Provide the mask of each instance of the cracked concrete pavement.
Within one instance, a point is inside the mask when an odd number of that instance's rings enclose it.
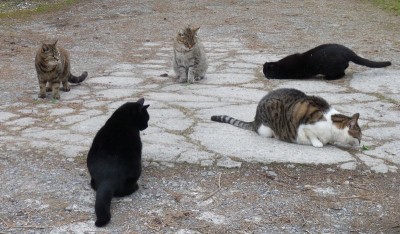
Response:
[[[4,145],[9,140],[14,142],[15,147],[28,147],[43,150],[57,150],[72,162],[76,156],[86,154],[94,135],[114,110],[127,101],[134,101],[142,96],[151,106],[149,112],[151,117],[150,126],[142,135],[144,146],[143,157],[145,161],[166,164],[172,164],[185,162],[205,166],[217,165],[229,167],[240,167],[241,162],[272,163],[333,164],[345,169],[354,169],[361,164],[365,164],[373,171],[385,173],[389,171],[396,172],[400,163],[399,153],[400,149],[400,109],[398,101],[400,86],[400,71],[391,69],[370,69],[348,76],[342,81],[334,82],[319,80],[291,80],[281,81],[262,78],[261,66],[267,60],[272,61],[273,57],[250,50],[236,39],[204,43],[207,50],[210,66],[205,80],[194,84],[181,84],[176,81],[170,66],[171,44],[159,42],[142,43],[141,49],[155,51],[156,56],[141,63],[132,64],[128,63],[118,64],[106,69],[102,75],[91,77],[68,93],[62,93],[62,100],[54,102],[49,98],[42,100],[37,100],[37,90],[31,90],[29,102],[19,102],[3,105],[1,109],[0,121],[4,124],[2,132]],[[211,115],[226,114],[248,121],[253,120],[257,103],[268,91],[283,87],[300,89],[311,95],[318,95],[324,98],[339,111],[349,115],[358,111],[361,117],[360,124],[363,130],[362,145],[367,146],[369,150],[362,150],[360,146],[352,147],[327,146],[322,148],[285,143],[274,139],[265,139],[252,132],[209,121]],[[166,77],[159,76],[166,73],[170,76]]]
[[[400,47],[398,34],[400,19],[364,3],[343,1],[331,2],[312,1],[302,4],[298,2],[271,2],[255,1],[249,4],[238,1],[192,3],[179,1],[170,5],[163,2],[149,1],[133,4],[128,1],[88,1],[76,4],[71,10],[34,16],[31,21],[6,20],[1,26],[1,61],[0,151],[1,188],[4,192],[2,197],[0,231],[19,232],[87,232],[100,231],[93,226],[93,191],[89,188],[85,161],[87,152],[95,134],[113,112],[122,104],[143,97],[150,106],[149,128],[142,132],[144,171],[139,192],[114,202],[112,223],[104,230],[115,233],[128,232],[222,233],[227,232],[285,233],[350,231],[355,227],[365,231],[366,219],[380,215],[378,223],[390,215],[395,219],[395,198],[400,162],[400,69],[398,64]],[[211,115],[225,114],[247,121],[253,120],[258,101],[271,90],[284,87],[297,88],[311,95],[319,95],[344,114],[360,113],[360,125],[364,133],[360,147],[326,146],[322,148],[287,143],[263,138],[252,132],[210,121]],[[346,71],[346,77],[338,81],[310,80],[268,80],[263,77],[262,64],[331,40],[349,46],[362,56],[377,60],[392,60],[393,66],[376,70],[352,64]],[[33,63],[33,55],[43,38],[50,39],[58,38],[71,55],[72,72],[78,74],[86,69],[90,75],[82,84],[73,86],[69,93],[61,92],[61,100],[37,99],[38,88]],[[210,65],[205,80],[190,85],[177,83],[171,66],[173,37],[177,25],[184,25],[188,22],[202,22],[200,33]],[[380,197],[361,211],[357,202],[342,204],[343,194],[355,192],[344,186],[351,185],[360,177],[362,188],[376,189],[364,178],[387,180],[392,189],[387,201]],[[306,210],[310,200],[319,204],[315,197],[328,201],[327,210]],[[192,16],[176,17],[180,11],[191,12]],[[307,178],[310,171],[316,172],[311,180]],[[293,186],[282,187],[282,181]],[[387,221],[386,228],[396,223]],[[218,187],[211,182],[219,179]],[[313,13],[320,17],[310,18]],[[370,229],[382,230],[381,226]],[[370,29],[375,33],[365,34]]]

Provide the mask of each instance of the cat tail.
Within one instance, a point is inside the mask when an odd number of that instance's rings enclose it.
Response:
[[[383,62],[372,61],[361,57],[355,54],[352,54],[350,60],[353,62],[357,64],[373,68],[379,68],[386,67],[391,65],[391,62],[389,61],[381,61]]]
[[[69,82],[72,83],[80,83],[84,81],[88,75],[89,74],[85,71],[78,77],[71,74],[70,75],[68,79]]]
[[[223,123],[227,123],[240,128],[248,130],[254,131],[253,124],[253,122],[245,122],[234,118],[229,116],[224,115],[220,115],[218,116],[212,116],[211,119],[213,121]]]
[[[98,186],[96,194],[95,209],[95,211],[97,219],[95,223],[95,226],[100,227],[107,225],[111,218],[110,208],[113,195],[113,185],[111,181],[104,181]]]

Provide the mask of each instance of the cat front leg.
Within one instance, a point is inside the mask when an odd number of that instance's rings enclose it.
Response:
[[[323,148],[323,144],[314,133],[312,130],[308,129],[304,129],[304,136],[308,139],[309,143],[315,147],[321,148],[322,146]]]
[[[194,67],[192,66],[190,66],[188,72],[188,80],[187,78],[188,83],[194,83]]]
[[[311,143],[314,147],[318,147],[319,148],[323,147],[323,143],[317,138],[310,138]]]
[[[53,99],[60,99],[59,88],[60,90],[60,82],[53,82],[51,83],[52,91],[52,95]]]
[[[69,92],[70,90],[70,86],[68,82],[68,80],[64,81],[62,81],[63,88],[62,86],[61,90],[65,92]]]
[[[45,98],[46,96],[46,83],[48,82],[44,81],[40,81],[39,79],[39,86],[40,90],[38,96],[40,98]]]
[[[187,77],[186,68],[184,66],[180,66],[179,69],[179,76],[178,74],[179,82],[182,83],[187,82]]]

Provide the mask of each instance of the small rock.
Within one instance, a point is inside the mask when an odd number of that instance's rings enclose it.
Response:
[[[277,177],[277,173],[276,173],[272,171],[266,171],[266,175],[268,178],[275,179]]]
[[[217,166],[227,168],[240,168],[242,163],[241,162],[237,162],[230,159],[230,158],[225,157],[221,159],[217,162]]]
[[[200,165],[204,167],[211,166],[213,165],[213,160],[204,160],[202,161],[201,161]]]
[[[263,170],[268,171],[268,166],[264,166],[260,168]]]
[[[66,207],[65,210],[68,211],[73,211],[78,209],[78,206],[76,204],[72,204],[72,205]]]
[[[210,170],[207,174],[208,176],[212,176],[216,174],[215,173],[211,171]]]

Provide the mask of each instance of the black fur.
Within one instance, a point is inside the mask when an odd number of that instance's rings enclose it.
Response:
[[[345,70],[348,66],[350,61],[351,61],[357,64],[373,68],[379,68],[391,65],[391,62],[387,61],[383,62],[377,62],[365,59],[359,56],[350,49],[342,45],[336,44],[323,44],[304,53],[300,54],[298,53],[290,55],[276,62],[266,62],[263,67],[263,72],[266,78],[275,79],[304,79],[313,77],[320,74],[324,75],[325,79],[329,80],[333,80],[341,78],[345,76]]]
[[[137,182],[141,173],[141,157],[142,145],[139,131],[146,129],[148,127],[149,115],[147,111],[148,105],[144,105],[144,100],[143,98],[135,102],[126,103],[117,109],[113,114],[106,122],[104,126],[99,130],[94,139],[88,154],[87,163],[88,169],[91,176],[91,186],[96,192],[95,212],[97,217],[96,226],[100,227],[104,226],[109,222],[111,217],[110,210],[111,201],[113,196],[119,197],[129,195],[138,190],[138,186]]]

